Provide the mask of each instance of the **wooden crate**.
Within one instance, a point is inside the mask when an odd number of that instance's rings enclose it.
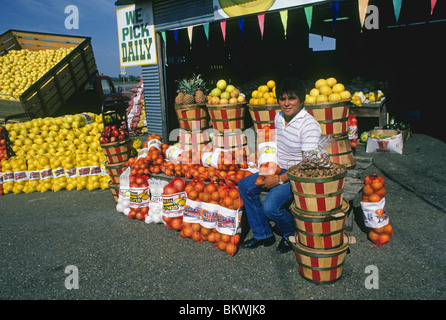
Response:
[[[0,55],[4,55],[10,50],[18,50],[27,49],[33,51],[64,48],[74,48],[73,50],[19,96],[19,100],[0,99],[0,105],[1,109],[0,118],[21,114],[28,120],[35,118],[51,116],[66,103],[67,100],[78,90],[82,88],[93,75],[97,72],[97,68],[94,56],[90,37],[84,37],[60,35],[13,30],[9,30],[0,36]]]

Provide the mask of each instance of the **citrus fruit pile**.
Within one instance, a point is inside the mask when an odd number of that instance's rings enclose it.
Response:
[[[234,104],[241,103],[245,102],[245,97],[233,84],[228,84],[226,80],[221,79],[216,83],[216,87],[212,89],[207,97],[208,102],[207,103],[211,105],[226,104]]]
[[[92,190],[100,188],[104,189],[108,188],[109,176],[102,167],[106,159],[100,146],[99,139],[103,128],[102,117],[92,113],[84,113],[82,114],[68,115],[61,117],[54,117],[39,118],[23,123],[8,123],[4,126],[8,132],[12,150],[15,155],[8,159],[3,159],[1,163],[3,173],[4,193],[22,193],[54,191],[78,189],[77,190],[85,189]]]
[[[333,102],[352,98],[351,97],[351,93],[345,89],[345,87],[342,83],[338,83],[334,76],[326,79],[321,78],[315,82],[314,86],[306,96],[305,103],[317,103]]]
[[[51,49],[35,51],[31,51],[27,49],[19,50],[9,50],[7,54],[0,56],[0,99],[19,100],[19,96],[30,86],[39,79],[62,59],[74,49],[62,48],[60,49]]]
[[[276,91],[275,93],[276,88],[276,84],[274,80],[269,80],[266,84],[260,85],[257,89],[257,90],[252,91],[250,101],[249,99],[249,104],[254,105],[277,104]]]
[[[379,202],[384,198],[386,193],[385,184],[385,179],[381,176],[376,174],[372,174],[364,179],[364,183],[361,202]],[[382,245],[388,242],[393,235],[393,228],[388,218],[385,206],[381,208],[376,209],[374,213],[378,221],[382,221],[387,223],[375,228],[369,228],[368,238],[374,243],[378,246]]]

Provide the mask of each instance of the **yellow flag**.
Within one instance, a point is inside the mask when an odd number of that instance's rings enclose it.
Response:
[[[365,18],[369,0],[358,0],[359,18],[360,16],[361,29],[361,31],[364,25]]]
[[[288,10],[282,10],[284,11],[280,11],[281,20],[284,28],[284,33],[286,39],[287,26],[288,14]]]

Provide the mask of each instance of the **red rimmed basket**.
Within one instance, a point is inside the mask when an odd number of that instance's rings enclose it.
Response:
[[[291,167],[288,172],[294,198],[294,203],[297,209],[307,214],[324,215],[329,215],[339,211],[342,207],[343,194],[345,178],[347,171],[344,166],[337,164],[333,164],[336,166],[341,166],[345,169],[341,173],[333,176],[323,177],[300,177],[292,173],[294,168],[295,167]]]
[[[256,132],[260,129],[263,129],[264,126],[269,125],[271,129],[274,129],[274,121],[276,114],[281,110],[278,104],[254,105],[248,104],[248,106],[250,113]]]
[[[348,242],[346,242],[339,247],[326,250],[321,250],[313,248],[309,248],[295,241],[289,237],[297,260],[300,275],[305,279],[311,282],[318,283],[332,283],[337,281],[342,277],[345,259],[348,249]]]
[[[104,144],[100,144],[101,147],[106,157],[109,164],[115,163],[126,162],[130,157],[131,148],[130,143],[130,139],[120,141],[111,143]]]
[[[332,102],[327,102],[315,104],[305,104],[305,110],[315,118],[319,122],[321,129],[321,135],[336,135],[347,134],[348,130],[348,122],[350,103],[350,99],[343,100]]]
[[[297,233],[296,231],[297,242],[309,248],[321,249],[324,250],[336,248],[344,244],[344,229],[348,211],[350,207],[347,201],[343,200],[342,208],[337,212],[327,216],[321,216],[309,215],[297,209],[293,203],[291,210],[295,221]]]
[[[246,108],[246,103],[241,103],[237,104],[232,104],[210,105],[206,106],[208,110],[212,123],[213,128],[218,131],[223,133],[226,130],[244,130],[245,126],[245,122],[244,120]]]
[[[104,165],[110,178],[112,183],[119,184],[120,182],[120,175],[125,171],[127,167],[125,166],[124,165],[125,162],[112,163],[105,162]]]
[[[188,130],[204,130],[209,128],[209,122],[210,118],[205,104],[180,105],[175,104],[175,109],[177,116],[180,128]]]

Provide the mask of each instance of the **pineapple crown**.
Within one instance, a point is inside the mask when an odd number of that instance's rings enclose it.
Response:
[[[185,94],[190,94],[192,95],[198,90],[205,92],[206,88],[206,84],[204,80],[204,79],[201,78],[201,75],[197,75],[193,74],[192,78],[188,79],[183,79],[179,81],[175,81],[177,82],[178,89],[177,87],[177,93],[183,92]]]

